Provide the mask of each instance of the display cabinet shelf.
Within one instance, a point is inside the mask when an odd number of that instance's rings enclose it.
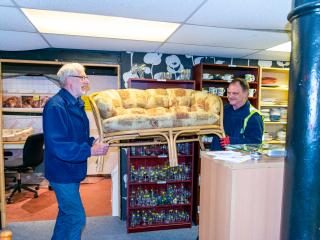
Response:
[[[203,79],[202,82],[205,83],[223,83],[229,85],[227,84],[231,83],[225,80],[217,80]],[[250,81],[249,86],[255,86],[259,83],[255,82],[251,82]]]
[[[168,159],[168,156],[158,156],[154,155],[150,156],[146,155],[143,155],[143,159]],[[192,157],[192,155],[179,155],[180,158],[185,158]],[[141,159],[141,156],[131,156],[131,158],[132,160],[137,159]]]
[[[285,144],[285,141],[277,140],[271,140],[269,141],[265,141],[266,143],[271,144]]]
[[[190,180],[175,180],[177,181],[171,180],[172,181],[168,180],[170,181],[165,181],[149,182],[129,182],[129,185],[161,185],[172,184],[185,183],[190,184],[193,182]]]
[[[167,229],[167,230],[171,229],[186,228],[191,228],[192,225],[191,222],[180,222],[180,223],[162,224],[156,224],[145,226],[143,226],[129,227],[128,230],[129,233],[140,232],[145,231],[146,227],[150,230],[148,231],[153,231]]]
[[[248,97],[249,100],[256,100],[258,98],[256,97]],[[227,96],[219,96],[223,99],[227,99]]]
[[[35,95],[42,96],[50,96],[50,97],[54,95],[56,93],[46,93],[30,92],[27,93],[23,92],[5,92],[7,91],[3,92],[3,94],[4,96],[9,95],[27,95],[31,96]]]
[[[181,207],[190,207],[193,205],[189,204],[173,204],[169,205],[165,205],[149,206],[139,206],[131,207],[130,205],[129,210],[137,210],[150,209],[154,209],[158,210],[161,209],[165,209],[170,208],[170,209],[174,208],[173,209]]]
[[[260,107],[271,107],[269,108],[276,107],[281,107],[285,108],[289,106],[285,104],[268,104],[262,103],[261,102]]]
[[[263,87],[262,85],[261,90],[276,91],[288,91],[288,88],[284,87]]]
[[[20,113],[41,113],[43,112],[43,108],[2,108],[2,111],[5,112]]]

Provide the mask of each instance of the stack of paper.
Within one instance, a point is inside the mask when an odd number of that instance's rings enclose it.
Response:
[[[239,163],[250,160],[251,159],[250,155],[246,155],[240,152],[232,151],[208,151],[207,154],[213,156],[215,160],[219,160],[231,162],[235,163]]]

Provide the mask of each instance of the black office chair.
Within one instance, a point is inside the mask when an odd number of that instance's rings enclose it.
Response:
[[[14,194],[18,191],[19,193],[23,189],[30,191],[34,193],[34,198],[38,198],[38,194],[37,190],[39,189],[39,184],[23,184],[21,181],[21,173],[29,172],[39,165],[43,162],[43,158],[44,152],[43,148],[44,142],[44,138],[43,133],[38,133],[40,134],[35,134],[31,135],[27,138],[23,148],[23,158],[19,159],[9,160],[5,161],[5,172],[11,172],[13,171],[17,173],[17,183],[9,189],[13,189],[8,198],[7,199],[7,204],[12,203],[12,198]],[[30,188],[29,186],[35,186],[35,189]]]

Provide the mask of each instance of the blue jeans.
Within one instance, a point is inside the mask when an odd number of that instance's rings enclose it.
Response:
[[[58,204],[59,210],[54,229],[52,240],[80,240],[82,231],[85,225],[86,219],[85,212],[82,203],[79,190],[80,183],[66,183],[68,184],[49,182],[55,192]]]

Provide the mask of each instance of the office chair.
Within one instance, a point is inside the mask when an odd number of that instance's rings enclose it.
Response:
[[[44,138],[43,133],[38,133],[40,134],[35,134],[31,135],[27,138],[23,148],[23,158],[19,159],[9,160],[5,161],[5,172],[11,171],[15,171],[17,174],[17,183],[11,187],[12,191],[7,199],[7,204],[12,203],[12,197],[17,191],[21,193],[21,189],[26,189],[24,190],[30,191],[34,193],[34,198],[38,198],[38,194],[37,190],[39,189],[39,184],[23,184],[21,181],[21,173],[30,172],[28,171],[32,170],[43,162],[43,158],[44,152],[43,148],[44,142]],[[30,188],[29,186],[36,186],[35,189]]]

